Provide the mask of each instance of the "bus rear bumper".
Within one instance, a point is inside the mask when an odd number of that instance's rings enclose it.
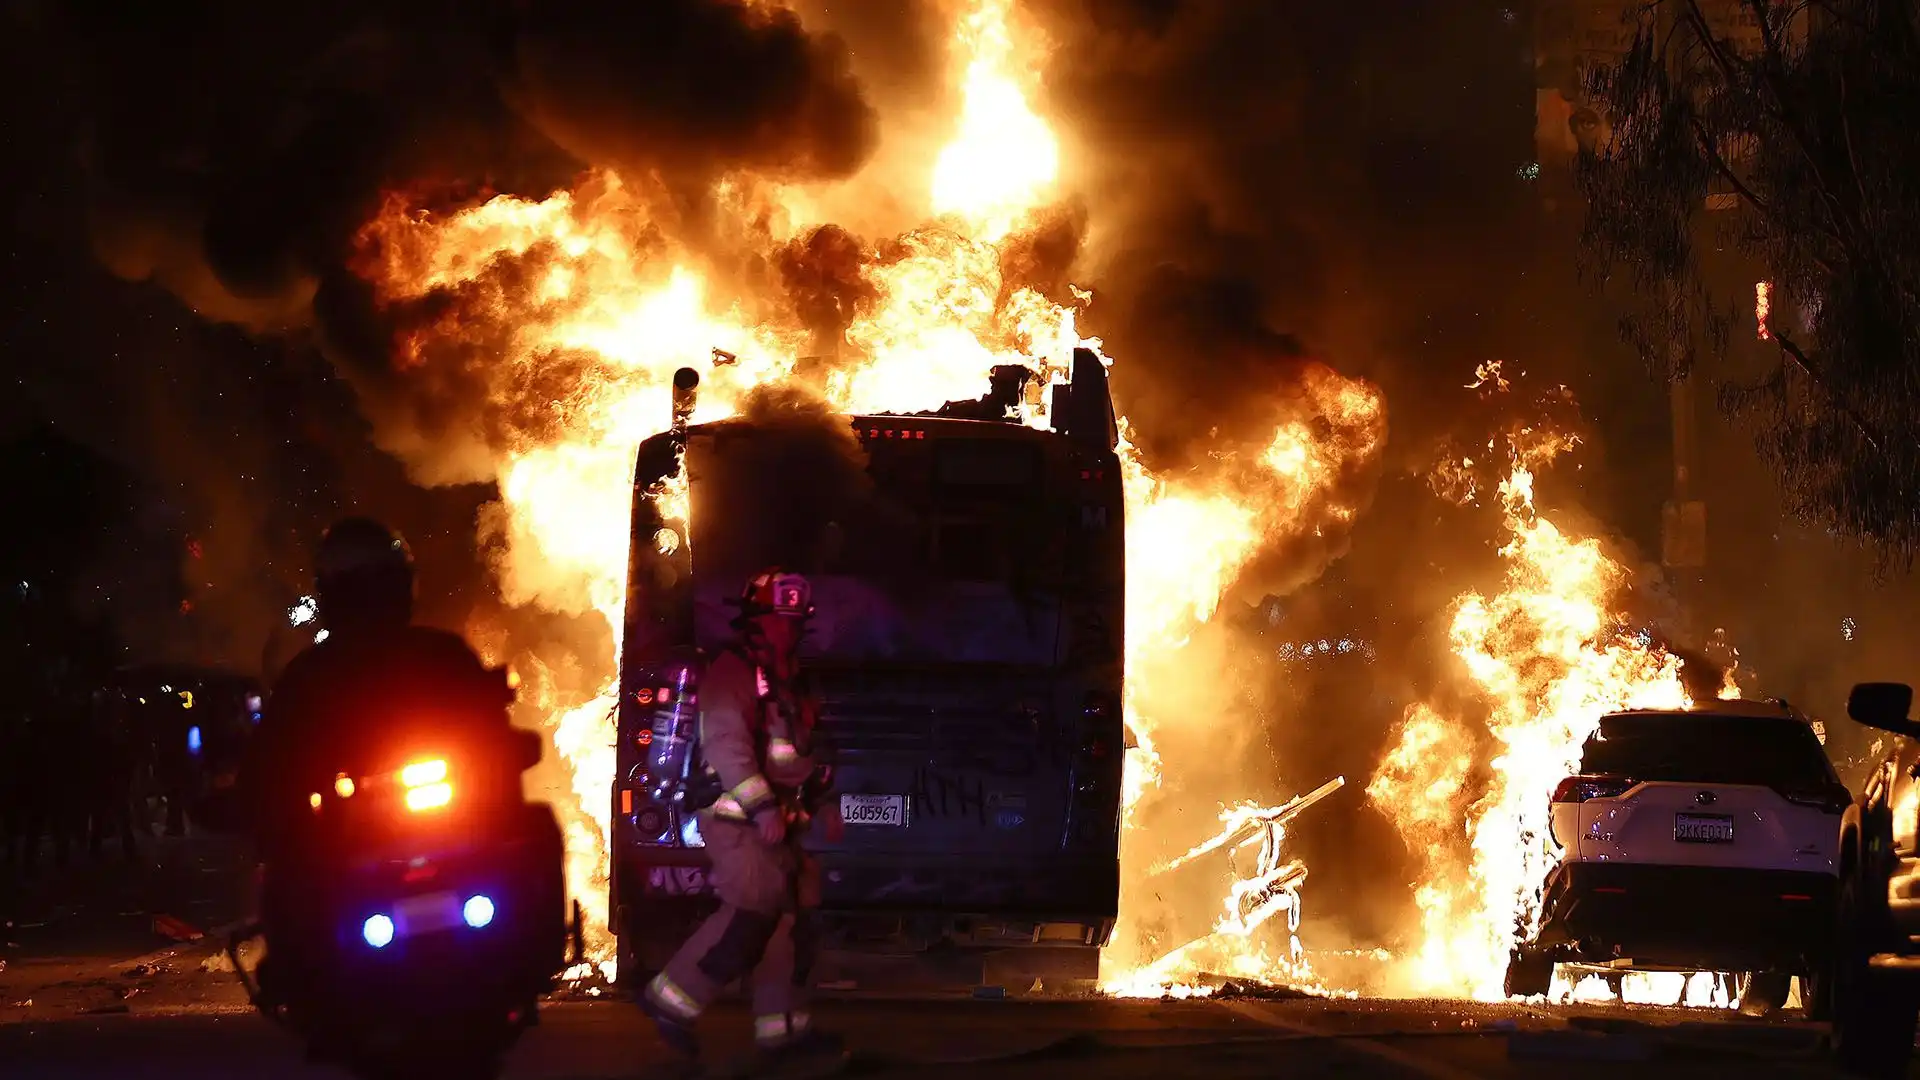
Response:
[[[816,918],[824,939],[836,947],[907,953],[936,948],[1102,947],[1111,939],[1118,908],[1119,861],[1070,857],[928,858],[825,853],[820,856],[821,905]],[[629,851],[616,869],[618,904],[659,910],[712,903],[704,855],[696,850]]]

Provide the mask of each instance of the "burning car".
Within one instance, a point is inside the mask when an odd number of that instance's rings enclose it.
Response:
[[[1826,974],[1839,884],[1841,822],[1851,803],[1808,719],[1783,702],[1734,700],[1704,703],[1691,709],[1627,711],[1605,715],[1582,749],[1578,773],[1561,781],[1552,797],[1550,839],[1560,858],[1547,875],[1538,929],[1516,943],[1505,975],[1508,995],[1533,996],[1547,993],[1557,964],[1619,970],[1748,972],[1746,997],[1776,1007],[1786,1001],[1791,976],[1799,976],[1812,1013],[1824,1012],[1828,998]]]

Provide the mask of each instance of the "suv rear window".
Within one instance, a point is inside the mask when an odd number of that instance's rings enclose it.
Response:
[[[1619,776],[1640,780],[1760,785],[1793,790],[1809,790],[1838,782],[1819,739],[1806,722],[1785,718],[1719,716],[1681,713],[1606,716],[1582,749],[1582,774]]]

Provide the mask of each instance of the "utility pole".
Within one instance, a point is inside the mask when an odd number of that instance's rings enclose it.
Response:
[[[1703,584],[1707,560],[1706,503],[1695,497],[1697,452],[1695,400],[1691,373],[1671,381],[1670,387],[1673,463],[1673,488],[1662,510],[1662,561],[1671,578],[1675,595],[1682,608],[1682,635],[1691,638],[1703,637],[1700,608],[1705,599]]]

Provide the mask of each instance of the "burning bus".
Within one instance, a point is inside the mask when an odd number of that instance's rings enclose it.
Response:
[[[845,827],[834,839],[814,831],[805,842],[821,861],[823,944],[840,949],[909,952],[944,946],[984,951],[1034,946],[1073,950],[1091,967],[1117,916],[1124,727],[1121,715],[1125,584],[1124,510],[1116,422],[1103,360],[1084,348],[1075,352],[1070,382],[1053,386],[1047,429],[1015,420],[1032,371],[1003,366],[986,397],[922,414],[844,416],[863,452],[868,500],[885,511],[879,520],[830,524],[806,566],[818,608],[805,653],[822,700],[821,738]],[[771,435],[740,419],[689,425],[699,376],[684,368],[675,379],[673,427],[641,445],[636,464],[611,816],[610,912],[621,982],[648,977],[712,905],[698,826],[673,795],[699,756],[693,701],[702,655],[730,639],[728,601],[759,566],[727,530],[752,528],[730,486]]]

